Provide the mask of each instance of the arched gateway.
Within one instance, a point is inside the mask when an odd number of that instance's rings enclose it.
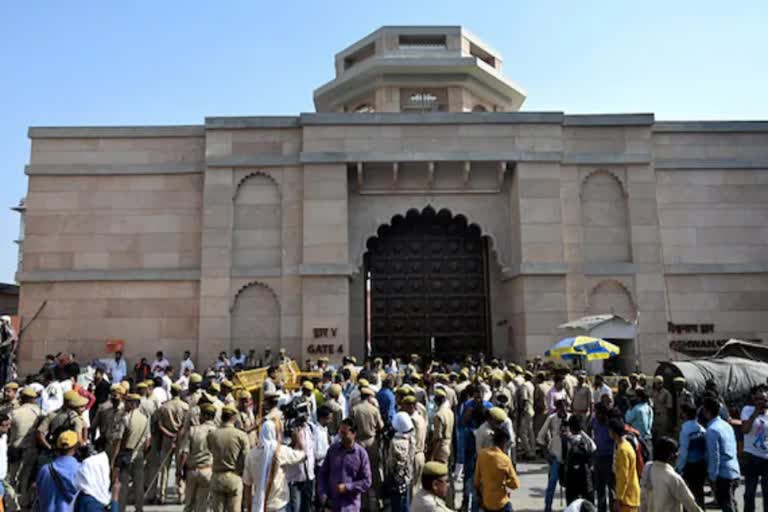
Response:
[[[488,278],[488,240],[477,225],[468,223],[466,218],[444,209],[437,212],[430,206],[420,212],[414,209],[392,218],[390,224],[380,226],[376,236],[369,239],[364,259],[364,268],[369,290],[366,310],[368,350],[373,355],[439,354],[441,358],[463,357],[467,353],[490,352],[490,324]]]

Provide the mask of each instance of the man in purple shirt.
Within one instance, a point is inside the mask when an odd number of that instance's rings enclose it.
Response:
[[[319,497],[323,508],[336,512],[358,512],[361,507],[361,495],[368,491],[371,485],[371,470],[368,456],[366,450],[360,445],[356,443],[356,424],[350,417],[342,421],[338,431],[340,440],[332,445],[329,449],[320,470],[318,477]]]

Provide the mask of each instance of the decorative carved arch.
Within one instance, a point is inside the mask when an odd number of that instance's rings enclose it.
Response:
[[[248,180],[257,176],[261,176],[266,178],[276,187],[278,195],[281,196],[281,191],[280,184],[276,180],[269,172],[261,170],[257,170],[247,174],[241,179],[237,182],[233,196],[233,202],[236,200],[240,190]]]
[[[447,212],[451,218],[458,217],[463,217],[467,222],[467,226],[476,226],[480,231],[482,237],[488,239],[488,249],[490,254],[494,256],[495,261],[501,270],[504,271],[508,269],[507,263],[498,248],[499,246],[495,236],[492,231],[482,222],[471,222],[467,215],[461,214],[454,215],[450,208],[441,208],[437,211],[431,203],[427,203],[420,211],[418,208],[411,208],[406,211],[405,215],[398,213],[393,215],[389,218],[377,218],[371,221],[375,227],[368,232],[374,231],[377,233],[384,226],[391,226],[396,217],[405,217],[410,213],[423,213],[430,209],[438,216],[443,212]],[[358,272],[362,266],[365,254],[368,250],[368,243],[371,238],[375,238],[377,234],[369,237],[362,237],[355,252],[354,264]]]
[[[277,305],[278,310],[281,310],[281,304],[278,296],[272,287],[261,281],[255,280],[247,283],[241,287],[239,289],[234,296],[232,303],[229,309],[231,314],[234,310],[240,296],[243,292],[252,287],[259,287],[267,291],[272,297]]]
[[[593,176],[604,175],[609,177],[613,179],[618,185],[621,191],[624,198],[628,198],[628,194],[626,185],[622,179],[613,172],[607,169],[598,168],[594,170],[589,173],[585,177],[581,182],[580,186],[579,191],[580,198],[583,198],[583,194],[584,188],[588,180],[590,180]]]
[[[638,307],[634,299],[631,291],[625,284],[618,280],[614,279],[606,279],[600,281],[590,290],[588,298],[588,308],[590,308],[593,303],[595,295],[601,290],[610,288],[619,289],[625,295],[628,300],[631,312],[636,318],[638,313]],[[626,319],[630,321],[634,319]]]

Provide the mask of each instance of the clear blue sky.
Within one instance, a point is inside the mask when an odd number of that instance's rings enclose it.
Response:
[[[240,1],[146,1],[0,2],[0,282],[12,282],[16,263],[17,215],[9,210],[27,191],[23,169],[29,158],[28,126],[63,125],[199,124],[208,115],[275,115],[313,111],[312,89],[333,77],[333,54],[382,25],[428,24],[463,25],[504,54],[504,73],[528,91],[524,110],[560,110],[570,113],[654,112],[657,119],[768,119],[768,2],[678,1],[455,1]]]

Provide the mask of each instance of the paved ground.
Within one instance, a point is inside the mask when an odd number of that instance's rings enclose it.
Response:
[[[521,488],[513,493],[513,502],[514,512],[542,512],[544,507],[544,494],[547,482],[547,465],[542,462],[518,463],[518,471],[521,483]],[[184,507],[177,505],[153,506],[149,505],[144,507],[145,512],[181,512]],[[558,512],[564,508],[564,494],[561,502],[561,490],[557,490],[553,509]],[[743,484],[737,492],[737,496],[739,504],[739,509],[743,509]],[[762,509],[762,499],[759,489],[756,507],[757,511]],[[460,498],[460,483],[457,490]],[[175,491],[170,497],[175,500]],[[711,502],[711,496],[708,496],[707,501]],[[133,511],[133,506],[128,508]]]

